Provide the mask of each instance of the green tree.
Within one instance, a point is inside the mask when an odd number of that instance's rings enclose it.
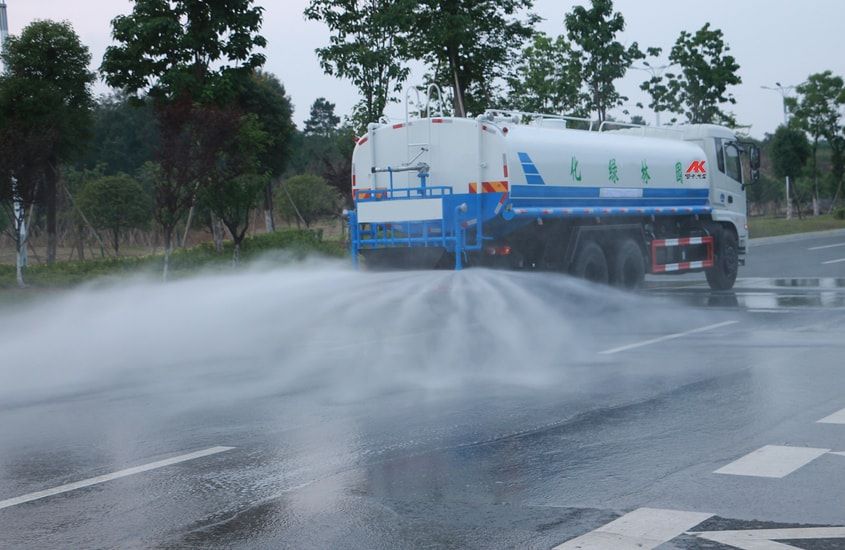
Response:
[[[811,148],[804,132],[791,127],[781,125],[776,130],[771,140],[770,151],[773,171],[777,177],[782,178],[788,177],[795,179],[801,175],[805,165],[811,154]]]
[[[231,141],[239,126],[231,123],[230,114],[219,107],[236,99],[239,88],[266,60],[256,49],[266,46],[266,40],[258,33],[262,22],[262,8],[254,6],[252,0],[135,0],[132,14],[116,17],[112,22],[113,37],[118,44],[107,48],[101,68],[108,84],[133,96],[146,95],[153,100],[161,136],[158,158],[160,173],[156,181],[155,214],[165,240],[164,278],[168,273],[175,226],[194,202],[199,186],[208,181],[216,167],[214,161],[221,148]]]
[[[531,9],[534,0],[421,0],[408,3],[409,18],[405,27],[407,55],[426,61],[433,71],[433,81],[451,88],[454,116],[464,117],[469,113],[479,114],[489,107],[496,94],[494,86],[497,77],[505,73],[509,61],[517,54],[524,43],[533,33],[532,25],[539,19],[529,12],[521,19],[521,13]]]
[[[311,107],[309,119],[305,121],[304,128],[304,134],[309,135],[315,135],[329,137],[335,133],[340,122],[340,118],[335,113],[335,104],[326,100],[323,96],[315,100]]]
[[[410,71],[405,65],[401,49],[402,41],[401,31],[407,12],[406,0],[311,0],[304,13],[307,19],[324,22],[331,33],[329,45],[316,50],[322,68],[327,74],[350,80],[360,93],[362,98],[355,111],[355,123],[358,130],[362,132],[367,123],[378,121],[394,93],[399,92]]]
[[[664,77],[654,77],[640,86],[652,96],[650,107],[656,110],[667,110],[684,114],[689,122],[694,124],[705,123],[724,124],[733,126],[737,123],[733,116],[722,109],[724,103],[735,104],[736,100],[728,90],[729,86],[737,85],[742,82],[738,72],[740,67],[733,56],[729,54],[730,47],[726,44],[722,30],[709,28],[711,24],[707,23],[694,34],[682,31],[670,53],[669,60],[680,67],[680,72],[667,72]]]
[[[625,29],[625,20],[621,13],[613,11],[613,0],[591,0],[590,9],[578,5],[564,17],[568,37],[571,42],[580,67],[581,77],[588,90],[587,109],[595,112],[600,123],[607,119],[607,112],[610,108],[622,105],[628,98],[620,95],[613,82],[623,77],[634,61],[644,57],[636,42],[626,47],[616,39],[616,35]]]
[[[118,93],[100,97],[93,106],[93,116],[92,137],[82,160],[82,165],[89,169],[102,165],[104,171],[109,174],[123,173],[130,174],[134,173],[146,162],[154,158],[158,145],[158,132],[153,108],[150,101],[131,103],[125,95]]]
[[[98,229],[109,231],[115,253],[119,255],[120,240],[127,229],[140,229],[148,227],[152,217],[152,199],[144,190],[140,183],[125,173],[100,178],[87,182],[78,194],[76,199],[78,208],[82,211],[93,226]]]
[[[260,165],[260,172],[268,174],[263,196],[266,231],[272,231],[276,228],[273,216],[273,184],[285,171],[292,155],[292,140],[296,129],[292,119],[293,107],[284,87],[275,75],[257,70],[250,79],[246,80],[239,93],[239,104],[245,113],[256,115],[266,135],[266,139],[257,158]]]
[[[42,164],[43,184],[42,194],[46,211],[47,263],[55,262],[57,239],[58,184],[60,173],[60,165],[81,152],[89,135],[92,101],[90,87],[96,77],[87,69],[91,58],[88,48],[84,46],[69,23],[44,20],[31,23],[19,35],[9,37],[2,52],[3,63],[5,68],[4,83],[15,88],[20,95],[10,117],[27,120],[22,125],[38,128],[41,135],[36,138],[43,150],[29,160]]]
[[[233,264],[238,265],[240,261],[240,247],[249,226],[249,214],[256,205],[269,179],[269,174],[260,172],[261,166],[260,157],[270,141],[270,136],[263,128],[256,115],[250,114],[233,121],[239,126],[234,139],[220,148],[214,162],[218,168],[209,177],[209,181],[200,190],[200,201],[212,211],[224,224],[233,238]],[[231,135],[231,132],[225,131],[222,135]]]
[[[798,98],[787,98],[787,105],[793,115],[790,122],[797,128],[809,134],[811,141],[811,152],[812,164],[811,168],[813,216],[819,215],[819,185],[818,152],[820,140],[834,141],[842,129],[840,109],[845,102],[845,86],[842,77],[834,76],[830,70],[810,75],[807,80],[796,88]]]
[[[793,127],[781,125],[775,131],[768,148],[774,174],[779,178],[789,177],[795,183],[803,173],[808,160],[811,154],[811,148],[805,133]],[[795,189],[796,185],[792,184],[792,195],[796,196]],[[801,213],[800,206],[798,212],[800,217]]]
[[[0,79],[0,162],[0,205],[9,222],[7,229],[15,244],[17,282],[22,288],[25,284],[24,279],[26,236],[22,230],[26,216],[32,206],[39,202],[39,193],[43,186],[44,170],[48,160],[46,154],[53,138],[39,127],[39,121],[48,116],[50,105],[36,101],[41,91],[39,84],[33,80],[10,77],[4,74]]]
[[[281,185],[277,191],[276,203],[280,213],[286,220],[295,219],[298,227],[303,223],[308,227],[317,219],[322,216],[337,215],[340,209],[341,200],[337,191],[327,184],[325,180],[319,176],[308,174],[304,174],[290,178]]]
[[[569,43],[564,36],[559,36],[554,39],[542,33],[537,33],[530,45],[523,50],[511,74],[507,77],[508,89],[507,105],[521,111],[555,113],[573,115],[584,115],[585,96],[581,90],[580,68]]]

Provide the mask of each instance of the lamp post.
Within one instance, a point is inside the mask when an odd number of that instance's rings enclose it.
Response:
[[[666,69],[670,68],[673,64],[669,64],[658,66],[652,66],[646,61],[643,62],[644,67],[631,66],[632,69],[643,71],[649,73],[655,79],[661,78]],[[660,114],[660,110],[655,105],[655,112],[656,126],[661,127]]]
[[[791,91],[795,89],[795,86],[783,86],[780,82],[776,82],[774,87],[768,86],[761,86],[762,89],[778,92],[782,96],[783,106],[784,126],[788,126],[789,119],[789,115],[787,103],[787,99]],[[786,198],[786,219],[792,219],[792,205],[790,193],[790,180],[789,176],[785,176]]]

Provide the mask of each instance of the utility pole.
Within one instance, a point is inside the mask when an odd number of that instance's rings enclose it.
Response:
[[[652,66],[646,61],[643,62],[644,67],[631,66],[632,69],[643,71],[649,73],[653,79],[660,79],[664,73],[666,69],[670,68],[673,64],[669,64],[658,66]],[[655,107],[655,118],[657,127],[661,127],[660,114],[660,110]]]
[[[761,86],[762,89],[778,92],[782,96],[783,104],[784,125],[788,127],[789,115],[787,103],[787,99],[791,91],[795,89],[795,86],[783,86],[780,82],[776,82],[775,87],[767,86]],[[786,219],[792,219],[792,205],[790,193],[790,179],[787,175],[785,179],[786,195]]]

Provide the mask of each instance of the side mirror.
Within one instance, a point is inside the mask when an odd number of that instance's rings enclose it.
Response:
[[[755,144],[751,144],[749,152],[749,159],[752,172],[758,172],[761,164],[761,156],[759,147]]]

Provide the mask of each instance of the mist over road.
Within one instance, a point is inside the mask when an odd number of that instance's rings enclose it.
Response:
[[[712,531],[786,528],[809,549],[821,532],[806,529],[844,526],[845,405],[845,260],[845,233],[774,241],[753,245],[734,292],[711,292],[700,275],[649,280],[642,292],[625,293],[556,275],[489,271],[356,273],[343,264],[317,262],[281,269],[263,265],[237,276],[210,275],[164,285],[140,280],[124,287],[100,286],[71,292],[0,314],[0,547],[488,548],[619,547],[636,542],[634,532],[611,522],[622,516],[638,530],[641,547],[723,547]]]

